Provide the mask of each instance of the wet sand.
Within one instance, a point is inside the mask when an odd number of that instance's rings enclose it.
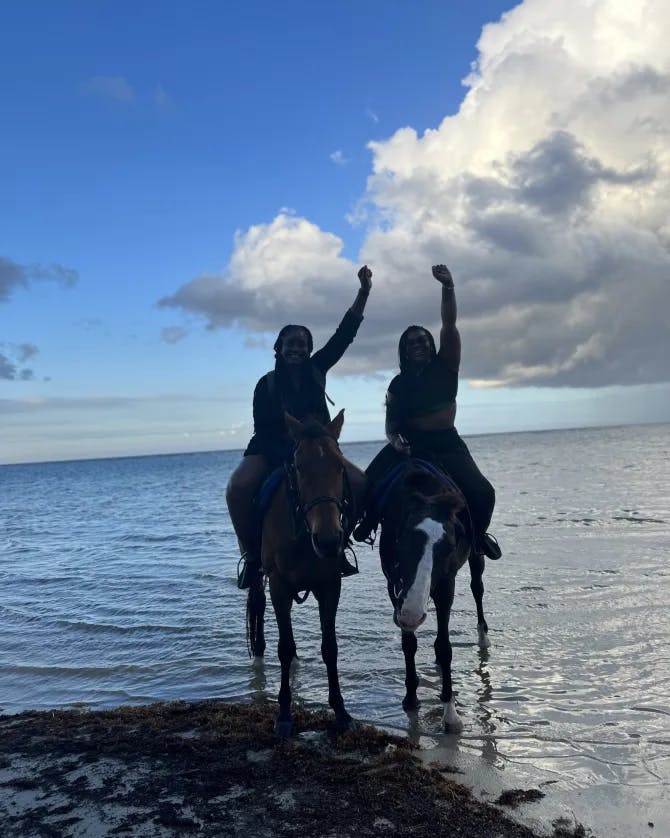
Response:
[[[62,711],[32,712],[0,717],[0,835],[10,836],[160,836],[302,836],[415,836],[419,838],[466,835],[475,838],[537,838],[538,834],[505,814],[521,801],[531,801],[543,795],[538,789],[509,789],[494,806],[477,800],[459,780],[458,769],[434,762],[425,765],[415,744],[372,727],[358,724],[344,735],[335,736],[331,714],[295,710],[295,736],[280,743],[273,734],[274,705],[213,702],[173,702],[103,711]],[[547,833],[555,837],[592,835],[568,817],[555,822]]]

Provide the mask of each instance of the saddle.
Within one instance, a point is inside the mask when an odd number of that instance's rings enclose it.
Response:
[[[471,514],[466,499],[459,487],[447,472],[425,459],[413,457],[391,467],[373,489],[362,524],[354,531],[354,538],[358,541],[368,541],[371,537],[371,533],[376,531],[379,523],[384,521],[389,499],[396,488],[403,479],[406,472],[409,467],[417,468],[427,472],[438,478],[443,485],[457,494],[463,500],[463,510],[458,514],[465,531],[473,533]]]

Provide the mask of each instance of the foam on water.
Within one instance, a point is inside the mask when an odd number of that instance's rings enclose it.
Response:
[[[441,736],[440,676],[433,661],[434,610],[418,632],[419,714],[409,719],[401,708],[404,673],[400,644],[376,551],[357,547],[361,575],[344,580],[338,620],[341,684],[348,710],[357,718],[397,729],[482,761],[497,772],[532,771],[573,797],[590,790],[627,790],[650,811],[670,824],[670,807],[664,803],[670,775],[670,427],[650,426],[476,437],[468,441],[478,464],[497,489],[497,507],[491,529],[501,541],[503,560],[486,564],[484,603],[492,648],[480,650],[467,569],[459,576],[451,623],[456,704],[465,727],[459,740]],[[224,487],[240,453],[215,453],[0,467],[0,701],[4,712],[57,707],[103,707],[162,699],[275,697],[279,686],[275,622],[268,608],[266,664],[260,668],[248,660],[244,632],[244,595],[235,587],[236,541],[225,511]],[[312,599],[293,609],[300,665],[294,674],[294,695],[311,706],[325,706],[327,692],[316,606]],[[379,444],[351,444],[344,450],[358,465],[367,465]]]

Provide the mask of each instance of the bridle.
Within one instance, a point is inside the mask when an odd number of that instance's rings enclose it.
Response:
[[[343,493],[341,498],[334,495],[320,495],[305,503],[302,499],[299,488],[295,457],[301,442],[298,442],[294,450],[292,459],[285,465],[287,489],[289,497],[290,506],[293,512],[294,534],[297,539],[303,533],[311,537],[312,533],[307,517],[308,512],[320,505],[327,503],[335,504],[338,510],[342,531],[346,532],[352,519],[351,510],[353,496],[347,471],[343,465]],[[333,439],[338,451],[340,451],[337,441],[325,433],[328,438]]]

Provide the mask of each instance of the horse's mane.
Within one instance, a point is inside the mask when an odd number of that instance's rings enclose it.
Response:
[[[410,466],[404,476],[404,486],[407,490],[427,495],[432,494],[444,488],[444,485],[440,479],[433,474],[421,468]]]
[[[404,477],[404,487],[411,498],[428,497],[437,495],[441,496],[442,501],[448,503],[458,514],[464,507],[464,501],[461,495],[443,482],[439,477],[421,468],[410,467]]]
[[[301,426],[299,433],[299,439],[318,439],[325,436],[335,440],[335,436],[323,425],[317,420],[310,416]]]

